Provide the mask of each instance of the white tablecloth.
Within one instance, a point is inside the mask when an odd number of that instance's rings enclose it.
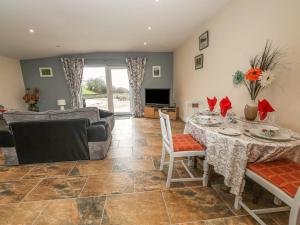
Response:
[[[193,116],[186,124],[185,129],[185,133],[189,133],[198,141],[207,147],[206,153],[206,158],[209,164],[213,166],[216,172],[224,176],[224,183],[231,188],[231,193],[235,194],[239,194],[241,190],[241,186],[246,168],[248,162],[262,162],[273,161],[280,158],[287,157],[299,162],[300,158],[300,140],[296,140],[285,142],[273,142],[251,138],[243,134],[235,137],[223,135],[219,133],[220,129],[224,128],[224,125],[219,127],[205,127],[197,124]],[[236,124],[226,123],[226,127],[230,127],[244,131],[245,127],[250,128],[257,125],[249,124],[239,121]]]

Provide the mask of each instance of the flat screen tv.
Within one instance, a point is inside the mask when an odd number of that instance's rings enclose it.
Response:
[[[148,105],[160,105],[169,106],[170,104],[170,89],[146,89],[145,92],[145,104]]]

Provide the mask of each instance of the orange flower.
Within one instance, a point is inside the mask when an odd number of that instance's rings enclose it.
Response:
[[[262,70],[258,68],[251,68],[253,69],[249,69],[246,74],[246,79],[250,81],[257,81],[261,75],[262,74]]]

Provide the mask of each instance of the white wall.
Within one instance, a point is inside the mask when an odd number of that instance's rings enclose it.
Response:
[[[24,109],[26,106],[23,101],[22,98],[25,92],[24,84],[21,69],[19,60],[14,59],[2,56],[0,56],[0,105],[4,105],[6,107],[4,108],[13,109]]]
[[[269,100],[276,110],[276,118],[281,125],[300,131],[300,15],[299,11],[300,7],[300,0],[233,0],[215,16],[204,24],[185,42],[175,51],[174,58],[174,90],[177,104],[181,107],[181,118],[184,118],[183,109],[185,101],[213,96],[220,98],[228,95],[232,101],[234,110],[238,114],[242,115],[244,106],[250,99],[249,95],[245,87],[238,88],[234,88],[232,84],[232,75],[238,69],[246,71],[249,67],[249,59],[253,56],[261,52],[265,44],[266,40],[272,40],[274,46],[280,47],[284,53],[281,60],[282,65],[277,67],[276,71],[277,79],[271,86],[260,94],[259,99],[265,98]],[[210,32],[210,42],[209,47],[202,51],[204,54],[204,68],[199,70],[194,70],[194,56],[200,54],[198,44],[198,36],[206,30]]]

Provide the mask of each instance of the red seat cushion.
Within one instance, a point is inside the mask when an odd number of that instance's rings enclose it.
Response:
[[[300,186],[300,164],[294,162],[289,160],[283,159],[284,160],[272,161],[274,162],[260,163],[256,163],[248,164],[248,169],[267,180],[282,190],[290,196],[294,198],[297,191]]]
[[[201,151],[205,150],[205,147],[198,142],[189,134],[180,134],[176,135],[173,135],[173,142],[174,152],[185,151]]]

